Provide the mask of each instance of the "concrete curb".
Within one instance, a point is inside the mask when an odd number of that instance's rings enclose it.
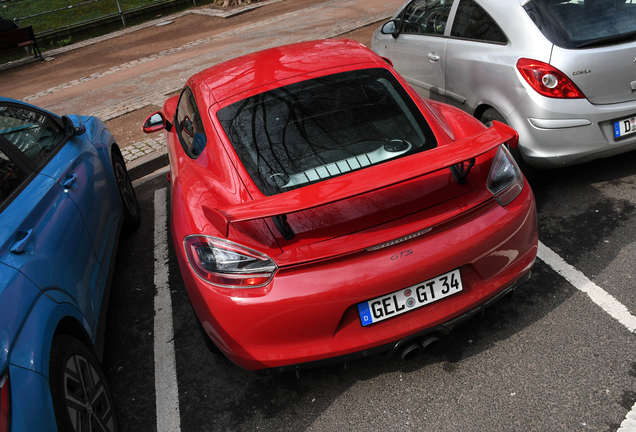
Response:
[[[167,147],[161,151],[156,151],[130,162],[126,164],[130,179],[134,181],[166,166],[169,165],[169,161]]]

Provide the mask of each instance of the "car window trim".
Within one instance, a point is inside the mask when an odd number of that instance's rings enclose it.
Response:
[[[19,187],[12,191],[4,201],[0,203],[0,213],[2,213],[15,199],[35,178],[39,173],[35,170],[31,169],[31,165],[25,164],[24,158],[19,156],[24,156],[17,148],[4,137],[0,136],[0,150],[26,174],[26,177]],[[16,152],[20,154],[16,156]]]
[[[27,166],[30,171],[40,172],[71,139],[67,136],[66,136],[63,141],[42,160],[39,165],[36,164],[32,161],[10,141],[0,135],[0,140],[8,145],[8,149],[14,156],[16,160],[20,160]],[[14,107],[32,111],[49,118],[55,122],[59,126],[62,131],[64,131],[63,123],[61,118],[44,110],[42,110],[32,106],[26,106],[22,104],[9,102],[0,104],[0,107]]]
[[[482,43],[494,45],[505,46],[509,45],[510,41],[506,36],[507,41],[505,43],[503,42],[489,41],[481,39],[466,38],[464,37],[450,36],[449,38],[453,40],[460,40],[470,42]]]
[[[178,99],[173,120],[177,137],[184,151],[189,158],[193,160],[197,160],[200,155],[195,155],[185,142],[185,141],[182,137],[182,133],[183,129],[181,128],[178,120],[180,103],[185,92],[189,90],[195,100],[195,104],[194,108],[196,109],[197,113],[201,119],[203,118],[201,115],[201,111],[198,106],[197,100],[194,91],[190,87],[186,85],[181,92]],[[207,134],[205,134],[206,142],[207,144]]]
[[[17,164],[20,169],[28,173],[37,171],[36,165],[27,157],[11,142],[2,136],[0,136],[0,148],[13,162]]]
[[[398,34],[402,35],[428,36],[435,37],[439,37],[450,38],[450,30],[454,22],[455,15],[460,1],[458,0],[454,0],[449,13],[448,18],[447,24],[445,29],[444,34],[411,33],[403,32],[402,30],[404,23],[404,16],[406,10],[414,0],[413,0],[406,3],[403,7],[399,14],[398,13],[393,21],[400,20],[400,27],[398,30]]]
[[[477,2],[475,2],[490,18],[497,26],[506,39],[505,43],[502,42],[490,41],[480,39],[476,39],[454,36],[451,35],[454,24],[457,11],[459,8],[459,4],[464,0],[455,0],[449,19],[450,26],[447,26],[449,38],[453,39],[471,41],[477,42],[488,43],[497,45],[506,46],[510,43],[510,40],[503,29],[486,9]]]

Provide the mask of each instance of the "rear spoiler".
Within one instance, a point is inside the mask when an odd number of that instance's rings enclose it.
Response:
[[[508,126],[495,121],[492,126],[477,134],[445,146],[414,155],[408,158],[385,163],[343,175],[294,190],[244,203],[213,209],[203,207],[204,215],[224,237],[228,236],[230,223],[240,222],[273,217],[307,210],[350,198],[384,188],[444,169],[484,154],[504,143],[516,147],[518,136],[517,132]]]

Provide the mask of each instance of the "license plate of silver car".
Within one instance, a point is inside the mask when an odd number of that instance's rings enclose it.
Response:
[[[360,320],[363,327],[372,324],[403,314],[457,293],[463,290],[460,272],[458,268],[452,271],[404,289],[357,304]]]
[[[631,134],[636,133],[636,116],[631,116],[633,117],[623,119],[618,121],[614,122],[614,130],[615,138],[620,138]]]

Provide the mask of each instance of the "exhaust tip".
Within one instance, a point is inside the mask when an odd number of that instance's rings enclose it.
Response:
[[[401,353],[401,357],[404,361],[408,361],[412,360],[416,358],[421,354],[422,348],[420,345],[416,344],[411,344],[404,348]]]
[[[421,346],[423,350],[428,350],[433,349],[440,345],[441,342],[438,336],[432,336],[425,339],[423,339],[420,343]]]

